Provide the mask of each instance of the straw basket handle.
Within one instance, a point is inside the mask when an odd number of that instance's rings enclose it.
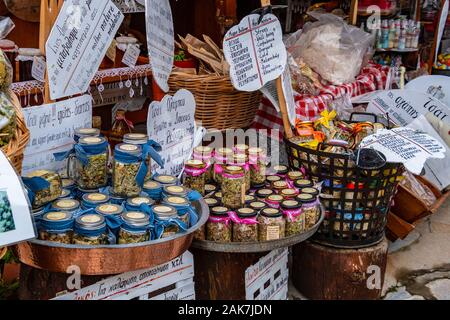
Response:
[[[0,248],[0,259],[1,259],[6,255],[7,251],[7,247],[2,247],[4,248]]]

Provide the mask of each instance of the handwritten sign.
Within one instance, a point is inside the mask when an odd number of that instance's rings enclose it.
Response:
[[[45,82],[46,62],[43,58],[39,57],[34,57],[33,63],[32,66],[32,77],[37,80],[41,82]]]
[[[172,13],[169,0],[146,0],[146,19],[147,39],[150,62],[152,67],[153,77],[160,88],[165,92],[169,92],[168,80],[173,68],[174,56],[174,30]]]
[[[388,162],[399,163],[403,163],[408,170],[415,174],[420,174],[427,159],[432,158],[443,159],[445,152],[445,147],[435,139],[427,134],[415,130],[410,128],[403,127],[390,130],[382,129],[375,134],[367,137],[361,142],[361,148],[372,148],[379,151],[385,155]]]
[[[450,78],[446,76],[438,75],[427,75],[418,77],[410,81],[405,85],[405,89],[429,94],[434,98],[440,101],[445,105],[450,106]]]
[[[66,0],[63,5],[46,44],[47,64],[49,79],[50,95],[53,100],[86,92],[121,23],[124,17],[122,13],[110,0],[104,1],[96,1],[94,6],[91,0]]]
[[[266,83],[279,77],[285,70],[287,58],[287,52],[282,40],[282,29],[279,20],[272,14],[265,15],[260,24],[258,26],[259,15],[253,14],[244,18],[239,25],[235,26],[229,30],[225,36],[223,45],[225,58],[230,65],[230,75],[233,85],[237,90],[244,91],[255,91],[261,89]]]
[[[139,46],[135,45],[129,45],[126,50],[123,57],[122,62],[123,63],[129,67],[133,67],[137,65],[136,64],[140,54],[140,50]]]
[[[192,152],[196,130],[195,123],[195,99],[191,92],[182,88],[174,96],[166,95],[161,102],[155,101],[150,105],[148,114],[147,127],[149,138],[154,140],[162,146],[162,151],[160,154],[164,163],[164,169],[159,168],[157,164],[152,162],[153,167],[152,170],[162,174],[168,174],[177,176],[183,169],[185,160],[188,160]]]
[[[113,0],[114,4],[124,13],[136,13],[145,12],[145,6],[140,3],[139,1],[133,0]]]
[[[32,107],[24,108],[23,111],[27,127],[30,131],[30,140],[24,152],[24,159],[23,170],[25,174],[38,169],[50,169],[57,170],[56,163],[49,161],[49,156],[56,152],[68,150],[72,147],[74,131],[79,128],[88,127],[92,127],[92,98],[88,95],[82,96],[56,103]]]

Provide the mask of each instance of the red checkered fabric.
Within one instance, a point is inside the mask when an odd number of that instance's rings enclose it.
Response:
[[[374,64],[370,64],[362,69],[360,74],[354,82],[346,84],[340,86],[330,85],[324,88],[317,96],[296,94],[295,96],[297,117],[301,120],[315,120],[319,117],[321,112],[335,99],[342,96],[347,95],[352,97],[377,90],[383,90],[385,87],[389,67]],[[268,99],[263,98],[251,128],[260,129],[278,129],[282,132],[283,126],[280,114],[275,109]]]

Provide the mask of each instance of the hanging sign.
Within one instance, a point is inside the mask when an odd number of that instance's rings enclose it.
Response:
[[[47,65],[51,99],[54,100],[86,92],[106,53],[124,17],[118,8],[109,0],[103,1],[81,0],[66,0],[51,31],[46,44]]]
[[[152,69],[153,77],[160,88],[165,92],[169,92],[168,80],[173,68],[174,56],[174,30],[172,13],[169,0],[146,0],[146,19],[147,39],[150,62]]]
[[[160,152],[164,165],[164,169],[161,169],[156,163],[152,162],[152,171],[162,174],[168,174],[176,176],[182,172],[184,166],[184,162],[189,159],[192,153],[196,133],[195,118],[195,99],[191,92],[182,88],[174,96],[166,95],[161,102],[157,101],[152,102],[149,108],[147,124],[147,130],[149,138],[159,143],[162,147],[162,152]]]
[[[385,129],[379,130],[376,134],[366,137],[360,144],[361,148],[372,148],[381,152],[386,156],[387,162],[398,163],[403,163],[407,170],[415,174],[420,174],[427,159],[432,158],[443,159],[445,155],[445,146],[429,135],[413,129],[404,127],[389,130]]]
[[[230,66],[230,75],[233,85],[237,90],[244,91],[255,91],[261,89],[266,83],[279,77],[285,70],[287,55],[286,49],[282,40],[282,29],[279,20],[272,14],[266,14],[259,25],[258,21],[261,15],[253,14],[244,18],[240,23],[229,30],[225,36],[223,44],[223,48],[225,57]]]
[[[39,57],[34,57],[33,63],[32,66],[32,77],[37,80],[41,82],[45,82],[46,62],[43,58]]]
[[[0,248],[9,245],[34,238],[36,237],[34,229],[33,222],[27,198],[25,194],[20,180],[15,170],[0,148]]]
[[[90,128],[92,125],[92,98],[88,95],[82,96],[55,103],[38,106],[23,108],[24,117],[28,128],[30,131],[30,140],[24,152],[23,171],[24,174],[40,169],[49,169],[57,171],[63,167],[65,163],[54,161],[53,153],[69,150],[72,148],[74,131],[79,128]]]
[[[125,14],[132,13],[136,13],[145,12],[145,6],[138,1],[134,0],[113,0],[114,4]]]
[[[140,50],[139,46],[135,45],[128,45],[127,49],[124,54],[122,61],[122,63],[129,67],[135,67],[140,54]]]

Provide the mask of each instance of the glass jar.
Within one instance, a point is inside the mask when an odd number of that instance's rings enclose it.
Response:
[[[115,68],[119,68],[128,67],[128,66],[122,63],[123,58],[125,53],[130,45],[134,45],[134,46],[138,45],[138,39],[134,37],[130,36],[120,36],[115,38],[116,44],[116,51],[114,64]]]
[[[67,178],[62,178],[61,181],[62,187],[63,189],[67,189],[71,191],[72,193],[75,190],[76,186],[75,181],[73,179]]]
[[[177,177],[169,175],[155,175],[157,176],[153,177],[153,180],[161,184],[162,187],[177,185],[178,184],[178,180]]]
[[[229,148],[219,148],[218,150],[217,148],[214,158],[214,165],[213,178],[215,182],[219,185],[221,185],[222,181],[222,175],[225,167],[230,163],[233,156],[233,150]]]
[[[362,122],[354,125],[353,130],[354,135],[355,139],[355,142],[353,147],[357,147],[362,141],[365,138],[375,133],[375,129],[373,124],[369,122]]]
[[[250,167],[248,162],[248,158],[249,157],[244,154],[234,154],[233,157],[233,166],[238,166],[242,168],[244,172],[245,190],[247,193],[250,189],[251,185],[251,176]]]
[[[74,135],[74,139],[75,143],[78,143],[81,138],[92,137],[100,137],[101,132],[100,131],[99,129],[93,128],[77,128],[79,129],[75,129]]]
[[[228,214],[228,209],[224,207],[215,207],[211,209],[209,220],[206,225],[206,239],[210,241],[221,242],[231,242],[232,238],[232,227],[230,218]]]
[[[293,185],[294,187],[294,182],[296,181],[304,178],[304,174],[300,171],[289,171],[287,174],[287,178],[292,188]]]
[[[133,125],[126,117],[126,111],[122,110],[117,110],[113,124],[111,129],[109,133],[109,142],[112,149],[115,149],[117,145],[123,143],[123,139],[126,134],[132,133],[132,129]]]
[[[150,240],[150,235],[149,231],[150,225],[150,216],[146,213],[135,211],[130,211],[122,214],[121,218],[122,218],[123,223],[120,228],[118,236],[118,244],[127,244],[142,243]]]
[[[279,180],[272,183],[272,188],[275,193],[280,194],[282,190],[289,188],[289,187],[287,182],[283,180]]]
[[[148,197],[144,196],[138,196],[136,197],[135,197],[127,199],[125,206],[125,208],[129,211],[141,211],[141,205],[144,204],[151,206],[155,204],[155,201],[152,199]]]
[[[299,194],[296,189],[287,188],[280,191],[280,195],[282,196],[284,200],[288,200],[293,199]]]
[[[300,193],[303,193],[310,194],[317,197],[318,195],[319,197],[319,190],[315,188],[309,187],[305,188],[304,188],[300,190]]]
[[[194,234],[194,239],[199,240],[206,240],[206,224],[203,224]],[[206,204],[208,205],[210,211],[211,211],[213,207],[219,206],[220,204],[218,200],[214,198],[207,198],[205,199],[204,199]]]
[[[142,186],[137,182],[137,176],[142,164],[142,148],[139,146],[127,144],[121,144],[116,146],[114,158],[113,177],[113,190],[114,194],[126,197],[134,197],[139,195],[142,190]]]
[[[47,212],[47,208],[45,207],[40,207],[42,208],[33,209],[32,212],[36,228],[38,231],[41,229],[40,224],[41,226],[41,221],[43,217]]]
[[[52,211],[47,213],[43,216],[40,224],[39,237],[40,240],[55,242],[66,244],[72,244],[73,228],[73,217],[71,213],[65,212],[54,212]]]
[[[235,154],[248,155],[249,153],[249,149],[250,149],[248,145],[244,144],[238,144],[234,146],[234,150]]]
[[[79,201],[74,199],[63,199],[61,200],[57,200],[54,202],[52,204],[51,210],[54,211],[70,212],[76,220],[77,216],[81,209],[81,206]]]
[[[256,201],[257,200],[255,196],[253,195],[247,194],[246,196],[245,194],[245,199],[244,199],[246,207],[247,205],[248,207],[248,203],[249,204]]]
[[[264,189],[257,190],[255,194],[258,200],[262,201],[266,201],[266,199],[270,196],[274,194],[274,192],[273,190],[264,188]]]
[[[258,213],[262,210],[266,208],[267,208],[267,204],[261,201],[255,201],[248,204],[248,207],[253,209]]]
[[[18,53],[16,60],[19,66],[19,82],[35,80],[32,75],[32,68],[35,57],[41,58],[42,54],[40,50],[35,48],[19,48]],[[15,61],[10,61],[14,64],[15,64]]]
[[[39,178],[44,180],[48,182],[49,186],[41,190],[35,192],[29,191],[34,193],[34,199],[32,204],[33,208],[38,208],[43,206],[59,198],[62,192],[62,184],[60,176],[56,173],[51,171],[45,170],[39,170],[31,173],[26,177],[31,178]],[[25,185],[31,190],[27,184],[25,180]]]
[[[235,242],[258,242],[258,230],[257,213],[254,209],[248,208],[241,208],[237,210],[236,215],[232,217],[233,222],[232,241]]]
[[[86,214],[77,218],[75,222],[73,240],[73,244],[80,245],[92,246],[105,244],[109,244],[107,233],[106,222],[105,218],[101,215],[97,214]]]
[[[185,162],[184,179],[184,185],[188,188],[198,191],[200,194],[205,195],[206,173],[207,171],[206,164],[199,160],[189,160]]]
[[[146,134],[138,133],[128,133],[123,136],[123,143],[128,144],[141,146],[141,148],[145,148],[144,147],[148,142],[148,137]],[[145,181],[149,180],[152,176],[151,165],[151,158],[152,157],[148,156],[145,160],[147,167],[147,175],[146,173]]]
[[[221,191],[217,191],[219,192],[214,193],[213,197],[219,201],[221,204],[222,202],[223,195]]]
[[[280,181],[282,180],[280,176],[272,175],[266,177],[266,186],[267,188],[271,188],[272,187],[274,182]]]
[[[160,235],[157,231],[157,239],[161,238],[165,238],[173,236],[181,232],[180,225],[181,219],[179,218],[178,213],[175,207],[167,205],[157,205],[152,208],[153,212],[155,216],[156,222],[155,224],[161,226]]]
[[[122,206],[126,200],[126,197],[122,197],[124,196],[114,194],[112,186],[108,188],[109,192],[110,202],[113,204],[121,205]]]
[[[186,187],[182,186],[167,186],[163,188],[163,196],[172,196],[187,197],[189,192],[189,191]]]
[[[61,194],[59,198],[58,199],[58,200],[65,199],[73,198],[72,195],[71,191],[67,189],[63,189]]]
[[[268,196],[265,201],[266,203],[269,207],[279,209],[281,204],[281,203],[284,199],[282,195],[274,194],[269,196]]]
[[[109,155],[108,148],[108,144],[105,138],[101,137],[85,137],[79,139],[77,147],[82,149],[83,153],[79,153],[76,148],[75,156],[69,158],[68,169],[69,177],[73,177],[80,189],[97,189],[106,186],[108,181],[107,168]],[[71,162],[74,157],[75,159],[75,172],[72,174],[71,167]]]
[[[313,182],[311,180],[303,179],[299,179],[301,180],[297,180],[294,182],[294,186],[299,190],[301,190],[305,188],[312,187],[314,186]]]
[[[106,204],[102,204],[97,206],[95,209],[96,213],[106,217],[109,216],[119,216],[123,214],[124,210],[123,206],[117,204],[107,203]]]
[[[336,126],[336,131],[335,133],[330,141],[330,143],[334,144],[338,144],[347,147],[352,147],[354,144],[353,132],[353,128],[352,125],[346,123],[341,121],[339,121]]]
[[[266,208],[261,211],[258,217],[259,228],[258,229],[258,237],[259,241],[265,241],[278,240],[285,237],[286,222],[280,210],[273,208]]]
[[[305,217],[302,211],[302,205],[299,201],[293,200],[286,200],[282,202],[281,207],[282,212],[286,219],[286,236],[290,236],[301,233],[305,230]]]
[[[302,208],[305,221],[305,229],[308,230],[312,228],[318,221],[320,217],[321,210],[320,203],[316,195],[305,193],[301,193],[296,199],[302,204]]]
[[[185,227],[189,227],[190,221],[190,217],[189,210],[191,204],[190,204],[189,200],[183,197],[177,196],[169,196],[165,198],[164,198],[162,202],[163,205],[165,205],[173,207],[177,210],[178,218],[181,221],[187,226]]]
[[[194,147],[193,155],[193,159],[196,160],[202,161],[206,166],[206,174],[205,178],[206,182],[212,181],[213,179],[213,165],[212,148],[207,146],[199,146],[195,148]]]
[[[91,193],[83,195],[82,199],[82,203],[81,205],[84,210],[88,209],[95,208],[99,205],[104,204],[110,201],[110,200],[109,196],[101,193]]]
[[[157,201],[161,200],[162,196],[162,187],[160,183],[152,180],[148,180],[144,183],[143,187],[143,191],[152,199],[156,201]]]
[[[275,173],[275,175],[281,177],[283,179],[285,179],[289,171],[289,168],[287,166],[283,165],[277,165],[273,167],[273,169]]]
[[[218,189],[219,188],[215,185],[211,184],[205,184],[205,196],[210,196],[214,194]]]
[[[237,209],[242,207],[245,203],[245,177],[243,168],[238,166],[228,166],[224,168],[222,186],[222,194],[223,192],[222,204],[226,207],[233,209]]]
[[[251,182],[252,186],[257,185],[261,185],[265,183],[266,177],[267,166],[266,161],[267,159],[265,151],[261,148],[248,148],[251,177]]]

